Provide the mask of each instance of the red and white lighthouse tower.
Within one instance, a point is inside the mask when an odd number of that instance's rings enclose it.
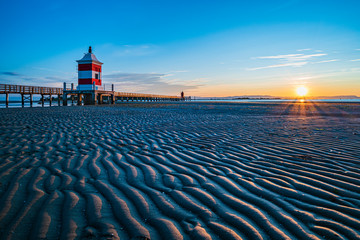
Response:
[[[86,53],[82,59],[78,60],[77,59],[78,65],[78,85],[77,90],[103,90],[102,86],[101,68],[103,63],[97,60],[95,56],[92,52],[91,46],[90,45],[88,52],[89,53]]]

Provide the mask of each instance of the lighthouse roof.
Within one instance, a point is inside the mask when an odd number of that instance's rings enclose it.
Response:
[[[104,63],[100,62],[92,52],[91,47],[89,47],[89,52],[85,54],[83,58],[79,60],[77,60],[77,62],[82,63],[92,63],[94,62],[99,64],[103,64]]]

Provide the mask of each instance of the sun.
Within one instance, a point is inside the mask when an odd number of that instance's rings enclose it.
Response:
[[[299,97],[303,97],[307,95],[308,91],[308,89],[306,87],[302,86],[298,87],[298,89],[297,87],[296,92]]]

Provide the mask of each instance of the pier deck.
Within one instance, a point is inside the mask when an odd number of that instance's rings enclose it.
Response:
[[[33,86],[17,85],[5,84],[0,84],[0,94],[6,94],[6,106],[10,105],[9,104],[9,94],[20,94],[22,101],[22,106],[24,106],[25,100],[30,100],[30,107],[33,103],[33,95],[36,94],[41,95],[42,106],[44,106],[44,102],[45,96],[49,96],[50,106],[51,106],[54,94],[57,98],[58,104],[59,107],[62,98],[63,105],[67,107],[68,100],[75,101],[75,96],[78,105],[93,105],[102,104],[105,102],[113,104],[117,101],[181,101],[190,100],[190,97],[173,96],[152,94],[132,93],[111,91],[99,90],[75,90],[73,84],[72,84],[71,88],[66,88],[66,84],[64,82],[64,88],[47,87]]]
[[[80,106],[83,101],[84,105],[94,105],[103,104],[106,98],[107,103],[113,104],[117,101],[172,101],[176,101],[189,100],[189,98],[182,98],[179,96],[174,96],[160,95],[150,94],[132,93],[120,92],[100,90],[66,90],[63,94],[63,105],[67,106],[68,95],[73,96],[77,96],[78,101],[76,102]]]

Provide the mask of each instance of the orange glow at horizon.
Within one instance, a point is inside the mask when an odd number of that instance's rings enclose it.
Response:
[[[359,96],[360,82],[352,83],[344,81],[340,85],[337,83],[328,81],[319,83],[295,84],[288,84],[285,82],[274,83],[271,87],[255,82],[249,81],[245,83],[238,83],[234,84],[230,83],[214,84],[210,84],[184,91],[186,95],[190,96],[209,97],[217,97],[240,96],[263,96],[267,95],[271,97],[290,98],[308,97],[329,96]],[[297,88],[303,86],[308,90],[305,96],[300,96],[297,92]]]

